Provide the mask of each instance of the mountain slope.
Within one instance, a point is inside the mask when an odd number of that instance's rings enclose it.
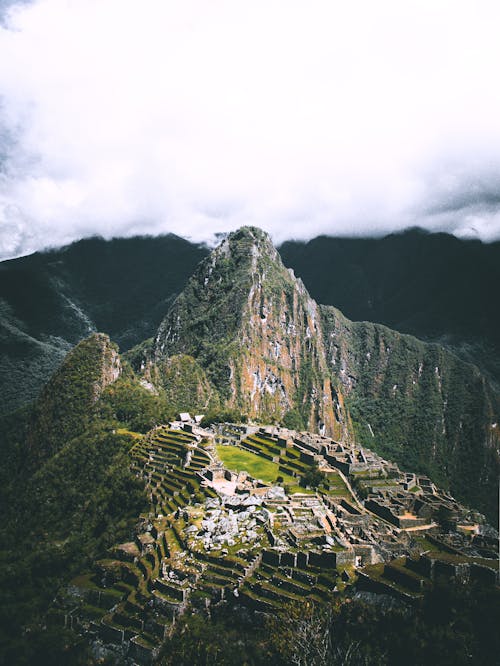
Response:
[[[337,438],[349,439],[350,433],[348,418],[343,408],[342,397],[332,384],[325,357],[320,315],[316,304],[308,295],[303,285],[283,265],[268,235],[258,229],[247,227],[233,233],[202,263],[174,303],[160,326],[154,341],[150,363],[153,368],[171,356],[179,353],[192,355],[206,371],[210,380],[227,406],[270,421],[283,417],[289,410],[298,409],[306,426],[311,430],[324,431]]]
[[[114,239],[110,241],[94,238],[77,242],[67,247],[0,263],[0,413],[8,413],[34,399],[70,348],[95,330],[105,331],[124,349],[128,349],[154,333],[167,308],[207,250],[170,234],[153,238]]]
[[[139,237],[106,241],[96,238],[80,241],[67,247],[0,263],[0,413],[7,413],[33,400],[72,346],[95,330],[106,332],[125,351],[155,333],[167,309],[201,259],[208,255],[208,249],[171,235],[152,238]],[[375,321],[426,340],[443,343],[465,360],[475,363],[500,384],[500,318],[492,290],[500,281],[500,243],[484,244],[477,241],[461,240],[446,234],[434,234],[414,230],[381,238],[342,238],[320,237],[306,243],[289,241],[279,248],[283,261],[301,277],[315,301],[339,307],[350,319]]]
[[[348,442],[352,435],[350,416],[355,420],[358,437],[369,438],[370,446],[402,463],[409,463],[430,475],[461,498],[493,515],[498,462],[497,424],[500,419],[500,399],[479,370],[437,345],[426,343],[379,325],[351,322],[334,308],[318,306],[291,272],[286,270],[268,235],[255,228],[244,228],[232,234],[201,264],[163,320],[153,343],[145,373],[151,378],[165,360],[176,354],[189,354],[202,366],[226,406],[236,408],[266,421],[284,418],[288,411],[298,410],[307,428]]]
[[[116,345],[111,343],[108,336],[96,333],[81,342],[67,354],[61,366],[44,388],[34,407],[32,418],[27,440],[30,464],[36,465],[55,454],[61,446],[85,430],[95,413],[97,402],[106,386],[117,380],[121,372],[121,363]]]
[[[142,428],[144,432],[169,418],[160,399],[141,386],[138,380],[118,356],[116,347],[105,334],[93,334],[70,351],[32,408],[0,419],[0,430],[2,437],[2,481],[0,499],[3,508],[0,535],[0,663],[91,663],[90,655],[72,660],[73,647],[79,655],[79,642],[60,627],[51,629],[45,614],[59,587],[97,558],[102,558],[115,540],[130,541],[139,515],[147,506],[143,484],[130,469],[130,450],[139,436],[129,428]],[[54,650],[58,657],[49,656]]]
[[[337,307],[352,320],[378,322],[402,332],[412,334],[422,339],[446,344],[465,360],[478,364],[500,383],[500,312],[492,292],[500,283],[500,242],[486,244],[476,240],[464,240],[445,233],[430,233],[417,228],[380,238],[338,238],[322,236],[306,242],[290,241],[284,243],[278,248],[285,264],[291,267],[304,281],[312,296],[320,303]]]
[[[351,322],[332,306],[321,306],[328,358],[332,372],[339,378],[352,416],[356,423],[358,436],[367,446],[375,448],[383,455],[428,474],[433,480],[473,506],[479,507],[492,517],[496,511],[496,490],[500,468],[499,462],[500,434],[497,425],[500,413],[500,397],[476,367],[459,359],[439,345],[424,343],[409,335],[402,335],[383,326],[364,322]]]

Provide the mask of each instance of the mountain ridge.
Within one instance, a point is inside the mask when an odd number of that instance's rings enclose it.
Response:
[[[0,413],[7,413],[30,402],[38,396],[45,383],[61,363],[66,353],[81,340],[98,330],[107,333],[125,351],[153,334],[170,302],[181,288],[207,249],[172,235],[153,238],[143,237],[107,241],[97,238],[86,239],[63,248],[0,263],[0,392],[2,396]]]
[[[284,266],[268,235],[254,228],[251,232],[235,232],[198,265],[159,326],[155,338],[126,353],[136,371],[144,374],[143,381],[156,385],[163,399],[167,396],[172,409],[190,409],[199,414],[225,408],[269,421],[292,422],[298,427],[327,432],[337,439],[347,441],[355,435],[371,446],[374,433],[379,441],[379,451],[400,460],[408,455],[417,469],[436,477],[445,488],[450,482],[453,492],[490,513],[496,510],[491,499],[498,467],[498,436],[493,424],[499,421],[498,394],[471,366],[433,346],[371,323],[351,322],[332,306],[318,306],[308,293],[302,280]],[[166,342],[169,327],[173,333],[181,320],[180,339]],[[367,362],[367,354],[379,359],[380,369]],[[336,325],[344,341],[335,348]],[[468,483],[468,469],[474,470],[474,482]],[[396,349],[396,354],[386,354],[387,347]],[[490,495],[488,509],[481,501]],[[350,377],[356,377],[357,385],[352,387]],[[185,402],[193,395],[199,396],[189,404]],[[427,392],[420,387],[423,382],[429,387]],[[418,369],[422,363],[422,380]],[[160,348],[167,343],[166,353]],[[254,243],[262,247],[257,252]]]
[[[318,306],[302,284],[282,262],[268,235],[250,226],[230,234],[208,258],[204,259],[159,326],[147,364],[150,368],[174,354],[187,353],[201,365],[226,408],[236,408],[262,421],[282,421],[288,411],[298,410],[306,429],[326,434],[345,443],[353,440],[353,416],[357,431],[367,444],[366,424],[370,418],[371,438],[376,438],[381,453],[390,453],[397,463],[409,459],[455,493],[490,513],[495,510],[493,498],[498,474],[498,434],[494,426],[500,415],[500,398],[476,368],[436,345],[426,343],[378,324],[351,322],[332,306]]]
[[[491,286],[500,284],[500,242],[484,243],[476,239],[459,239],[448,233],[434,233],[414,228],[380,238],[339,238],[322,236],[306,241],[285,241],[279,248],[285,264],[292,267],[304,280],[312,296],[320,303],[337,307],[352,320],[379,323],[429,342],[436,342],[445,346],[462,358],[479,366],[494,381],[500,386],[500,315],[491,294]]]
[[[37,466],[56,453],[65,443],[85,430],[94,411],[98,400],[106,387],[116,381],[122,372],[122,367],[117,345],[111,342],[107,334],[95,333],[82,341],[68,353],[60,367],[44,388],[34,407],[27,439],[28,465]]]
[[[166,624],[192,606],[194,612],[244,603],[267,613],[294,599],[329,603],[360,565],[359,589],[383,589],[405,600],[420,598],[426,585],[429,548],[444,549],[430,565],[498,581],[492,558],[495,534],[478,512],[458,504],[454,496],[492,517],[496,514],[499,397],[479,370],[442,348],[375,323],[350,321],[335,307],[316,304],[300,279],[285,267],[267,235],[255,228],[244,228],[231,235],[199,265],[160,323],[156,336],[122,356],[106,334],[93,333],[69,352],[30,411],[1,421],[8,429],[2,495],[8,508],[0,532],[4,541],[0,632],[9,662],[40,663],[47,648],[66,655],[76,639],[60,630],[70,616],[88,641],[100,640],[139,663],[151,658],[166,635]],[[205,408],[216,411],[213,429],[200,428],[195,421],[172,423],[174,412]],[[230,423],[227,414],[238,410],[270,425]],[[306,426],[333,436],[304,432]]]
[[[7,413],[32,401],[72,347],[95,330],[103,330],[125,351],[154,334],[168,307],[202,259],[210,253],[207,248],[171,235],[165,236],[106,240],[94,238],[79,241],[67,247],[16,259],[0,262],[0,395],[0,413]],[[461,358],[478,366],[500,387],[500,323],[491,293],[491,286],[500,282],[500,244],[458,239],[448,234],[412,230],[379,238],[339,238],[322,236],[307,242],[287,241],[279,247],[284,263],[302,279],[316,302],[338,307],[352,320],[375,321],[423,340],[441,343]]]
[[[344,413],[343,404],[329,380],[318,308],[303,285],[283,264],[268,234],[252,227],[245,227],[228,236],[200,265],[172,306],[160,326],[153,344],[151,361],[153,365],[172,354],[189,353],[202,365],[228,408],[238,408],[249,415],[271,420],[283,418],[287,411],[298,409],[307,429],[325,432],[339,438],[349,439],[349,419]]]

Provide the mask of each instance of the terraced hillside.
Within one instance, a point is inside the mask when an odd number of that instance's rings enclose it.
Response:
[[[131,468],[145,481],[150,503],[149,513],[141,515],[133,540],[113,546],[106,558],[95,562],[93,571],[75,578],[52,611],[52,618],[76,629],[101,650],[136,663],[151,663],[179,616],[189,608],[203,613],[209,607],[224,605],[245,606],[251,611],[276,613],[292,602],[326,603],[356,580],[356,570],[366,571],[360,577],[361,588],[379,590],[410,600],[430,583],[418,557],[431,546],[438,553],[455,552],[465,563],[483,566],[473,570],[496,584],[488,564],[494,561],[489,540],[494,534],[479,515],[468,511],[433,486],[428,479],[407,473],[369,451],[353,448],[349,450],[327,437],[274,428],[225,424],[203,431],[193,423],[180,430],[180,424],[155,428],[131,449]],[[458,528],[452,537],[443,533],[435,518],[444,505]]]
[[[65,622],[78,623],[91,636],[99,636],[102,641],[120,646],[126,642],[131,656],[140,659],[143,652],[147,654],[160,643],[175,616],[185,609],[189,589],[185,582],[188,574],[197,578],[202,567],[195,561],[179,558],[184,552],[183,539],[178,525],[172,517],[180,508],[201,503],[217,494],[211,488],[202,486],[195,473],[211,462],[208,454],[196,444],[195,437],[186,433],[159,428],[136,444],[132,451],[132,468],[146,480],[151,503],[150,516],[143,516],[143,521],[134,541],[117,545],[106,559],[96,561],[94,571],[74,580],[69,591],[71,596],[80,600],[77,611],[69,615],[65,613]],[[167,568],[170,575],[165,578]]]
[[[284,266],[268,235],[256,228],[246,227],[230,234],[199,266],[166,314],[150,347],[145,347],[134,368],[159,390],[170,380],[162,368],[179,355],[193,357],[218,396],[223,409],[231,409],[262,422],[277,423],[328,435],[346,445],[360,441],[379,453],[428,475],[463,501],[474,506],[496,521],[498,508],[495,500],[499,467],[499,445],[500,395],[478,368],[460,360],[446,349],[368,322],[351,322],[336,308],[315,303],[300,280]]]
[[[317,600],[325,597],[335,584],[336,574],[324,575],[320,580],[321,567],[304,557],[296,565],[295,582],[285,582],[286,575],[275,570],[270,549],[274,539],[267,526],[270,512],[280,513],[280,497],[267,499],[270,510],[262,508],[269,485],[257,482],[259,493],[228,496],[219,494],[233,475],[218,462],[215,447],[200,442],[200,437],[176,430],[158,428],[136,444],[132,451],[132,468],[146,481],[151,507],[150,515],[144,517],[134,541],[117,545],[106,558],[95,562],[94,571],[76,578],[68,590],[71,608],[53,612],[63,616],[65,623],[80,627],[89,637],[115,646],[118,651],[126,649],[128,656],[141,660],[154,653],[176,618],[189,604],[201,607],[230,598],[237,598],[261,609],[277,608],[281,603],[306,596]],[[269,453],[276,452],[276,439],[251,435],[240,442],[239,451],[246,452],[250,446],[260,445],[259,453],[269,458]],[[299,489],[300,474],[308,469],[295,452],[290,457],[295,459],[288,478]],[[316,496],[310,491],[293,495],[296,512],[306,511]],[[315,582],[310,590],[305,581]]]
[[[200,489],[200,482],[195,474],[211,463],[211,456],[197,444],[195,437],[187,433],[159,428],[150,437],[141,441],[133,450],[133,468],[146,480],[152,505],[157,514],[168,515],[189,504],[203,501],[207,495],[212,497],[216,494],[209,488],[204,488],[204,493]]]

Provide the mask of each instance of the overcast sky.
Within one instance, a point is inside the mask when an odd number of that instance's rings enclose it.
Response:
[[[350,0],[227,0],[37,0],[30,2],[0,1],[0,259],[95,234],[106,236],[170,232],[197,240],[210,240],[213,234],[250,223],[269,230],[277,242],[290,238],[308,238],[318,234],[375,235],[415,225],[491,240],[500,238],[500,2],[496,0]]]

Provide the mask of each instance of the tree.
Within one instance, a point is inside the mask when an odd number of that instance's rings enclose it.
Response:
[[[284,414],[282,421],[282,425],[290,430],[301,431],[305,429],[304,423],[302,417],[297,409],[292,409]]]
[[[311,468],[304,474],[301,481],[301,485],[307,487],[316,488],[320,486],[325,480],[325,476],[323,472],[316,468]]]
[[[338,616],[340,611],[340,602],[338,601],[323,605],[317,605],[309,600],[301,603],[291,604],[278,616],[269,619],[268,624],[271,646],[284,663],[296,666],[348,666],[364,663],[360,656],[358,643],[348,639],[343,641],[336,640],[335,631],[335,620]]]
[[[436,519],[438,523],[444,531],[448,532],[452,531],[455,526],[456,528],[456,521],[453,520],[454,517],[451,509],[441,504],[438,509],[436,513]]]

